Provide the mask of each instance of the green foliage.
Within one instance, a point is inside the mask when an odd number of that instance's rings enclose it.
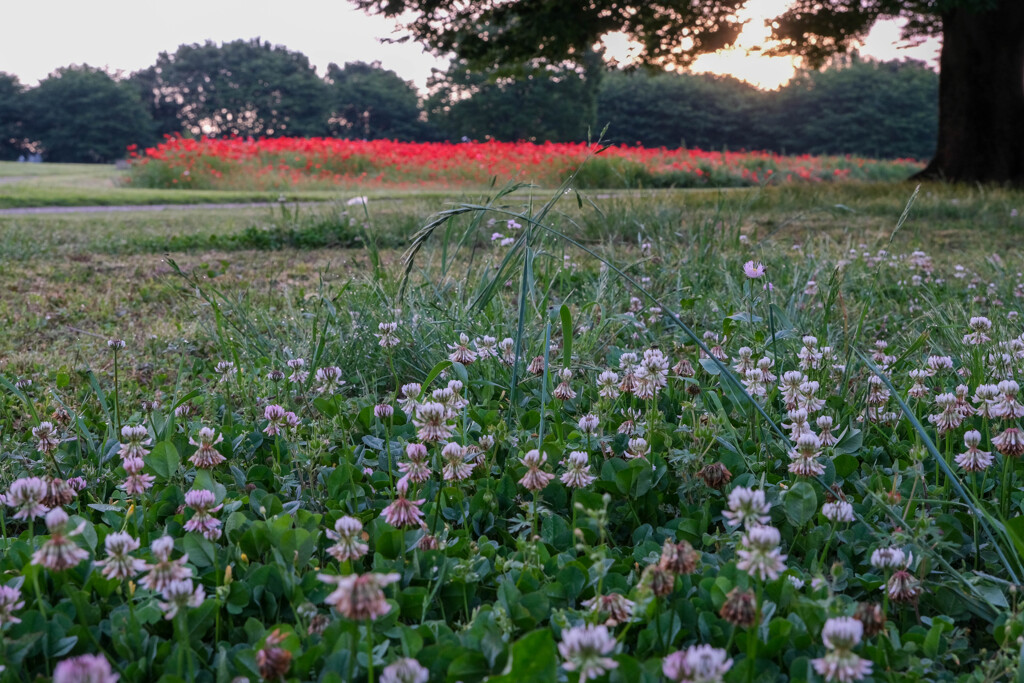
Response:
[[[596,137],[595,124],[596,94],[603,75],[600,55],[592,52],[587,59],[585,68],[575,68],[571,65],[553,66],[534,69],[514,77],[501,76],[498,72],[473,70],[465,61],[454,61],[445,73],[435,73],[428,85],[432,94],[424,104],[430,122],[437,127],[443,137],[452,140],[464,138],[476,140],[494,139],[501,141],[585,141],[590,133]]]
[[[701,149],[752,149],[770,146],[770,135],[764,132],[764,108],[778,95],[763,93],[750,85],[729,77],[667,73],[653,74],[647,71],[623,72],[614,70],[605,77],[598,95],[598,122],[600,126],[608,125],[610,139],[629,144],[639,143],[649,147],[687,147]]]
[[[60,68],[24,95],[23,128],[25,137],[37,141],[46,161],[97,163],[109,162],[124,157],[128,144],[148,144],[152,139],[151,123],[132,86],[114,80],[103,70],[84,65]]]
[[[16,76],[0,71],[0,160],[11,160],[16,159],[25,152],[23,127],[24,113],[24,89]]]
[[[328,66],[326,77],[330,115],[328,121],[329,132],[337,137],[369,139],[386,139],[406,141],[423,140],[431,136],[429,128],[421,118],[418,93],[412,83],[402,80],[395,72],[381,68],[380,63],[350,62],[342,68],[333,63]]]
[[[646,71],[609,73],[603,80],[598,99],[598,124],[609,126],[609,138],[625,143],[639,142],[645,146],[688,147],[700,149],[764,149],[789,154],[855,154],[873,158],[929,158],[934,151],[937,132],[938,75],[922,63],[911,61],[880,61],[855,59],[836,60],[823,71],[803,71],[777,92],[764,92],[730,77],[665,73],[653,75]]]
[[[239,40],[218,45],[210,41],[203,44],[182,45],[173,53],[161,52],[153,66],[132,76],[138,87],[150,91],[149,105],[154,117],[165,129],[169,111],[174,111],[180,129],[194,134],[225,135],[298,136],[321,135],[326,131],[326,85],[318,76],[305,55],[256,39],[248,41]]]
[[[838,63],[822,71],[804,71],[769,100],[768,114],[772,149],[789,153],[853,153],[876,158],[928,158],[934,152],[938,126],[936,102],[938,98],[938,75],[922,63],[911,61],[876,62],[855,60]]]

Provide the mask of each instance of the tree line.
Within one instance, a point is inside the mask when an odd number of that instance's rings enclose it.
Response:
[[[311,136],[412,141],[479,140],[585,141],[606,129],[605,140],[621,143],[707,149],[761,149],[793,154],[852,154],[882,158],[902,157],[927,158],[934,152],[937,126],[938,75],[922,63],[910,60],[883,62],[846,57],[819,71],[803,71],[781,90],[765,92],[732,77],[611,69],[596,52],[580,66],[527,66],[514,77],[474,70],[458,59],[445,72],[435,72],[423,97],[411,83],[376,63],[330,64],[321,77],[304,54],[257,40],[182,45],[173,53],[161,53],[154,65],[126,76],[85,65],[62,67],[31,89],[22,85],[15,76],[0,72],[0,160],[36,153],[53,162],[107,162],[124,157],[127,145],[151,145],[166,135]]]

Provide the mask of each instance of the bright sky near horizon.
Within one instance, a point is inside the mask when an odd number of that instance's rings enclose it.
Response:
[[[208,39],[218,43],[256,37],[306,54],[322,75],[330,62],[377,61],[423,89],[433,69],[444,69],[446,62],[432,56],[416,43],[382,44],[380,38],[396,37],[394,24],[384,18],[367,16],[344,0],[290,0],[286,3],[263,0],[183,0],[158,6],[137,0],[31,0],[6,0],[2,5],[3,20],[0,24],[0,70],[17,75],[22,82],[32,86],[60,66],[85,63],[115,71],[131,72],[152,65],[161,51],[173,52],[180,44],[202,43]],[[776,15],[788,0],[750,0],[743,16],[750,19],[736,49],[699,58],[695,70],[731,74],[765,88],[775,88],[793,75],[793,61],[787,58],[769,59],[747,51],[761,44],[767,32],[762,19]],[[937,54],[937,41],[911,49],[897,49],[898,27],[892,23],[877,25],[861,52],[884,60],[906,56],[933,62]],[[628,49],[624,40],[608,40],[609,51],[621,58]]]

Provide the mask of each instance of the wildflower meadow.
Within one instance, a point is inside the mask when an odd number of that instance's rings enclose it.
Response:
[[[910,159],[881,161],[848,156],[787,156],[765,152],[688,150],[573,143],[494,142],[418,143],[383,140],[366,141],[331,138],[197,138],[167,137],[159,146],[131,150],[132,168],[126,182],[132,187],[234,190],[292,190],[334,188],[432,188],[485,187],[494,179],[524,181],[554,189],[572,172],[577,188],[753,187],[773,179],[786,183],[815,183],[851,180],[897,180],[921,168],[921,163]]]
[[[415,209],[415,227],[398,218],[399,207],[361,196],[328,209],[266,209],[239,244],[193,232],[189,241],[123,236],[101,239],[81,222],[51,229],[81,242],[58,276],[49,269],[60,248],[28,218],[0,225],[22,251],[3,255],[18,302],[5,303],[9,335],[22,341],[0,368],[0,681],[342,681],[417,682],[1008,681],[1021,674],[1024,570],[1023,278],[1013,195],[907,185],[828,196],[784,186],[708,194],[595,197],[584,192],[587,165],[542,189],[511,185]],[[254,144],[175,141],[142,162],[139,174],[213,185],[233,182],[219,159],[239,153],[246,174],[267,166]],[[319,141],[303,154],[277,139],[279,165],[312,164],[349,181],[384,175],[399,184],[447,177],[390,145],[380,167],[340,171]],[[358,244],[300,243],[329,218],[354,228]],[[499,149],[491,143],[450,154],[456,176],[472,149]],[[490,162],[465,176],[479,182],[497,171]],[[985,233],[979,215],[1006,229]],[[958,229],[928,230],[958,216]]]

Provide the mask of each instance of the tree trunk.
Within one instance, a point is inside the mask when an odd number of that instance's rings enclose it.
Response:
[[[1000,0],[995,8],[988,11],[953,10],[942,16],[943,38],[940,60],[938,140],[934,158],[915,178],[967,182],[998,182],[1024,185],[1024,0]]]

